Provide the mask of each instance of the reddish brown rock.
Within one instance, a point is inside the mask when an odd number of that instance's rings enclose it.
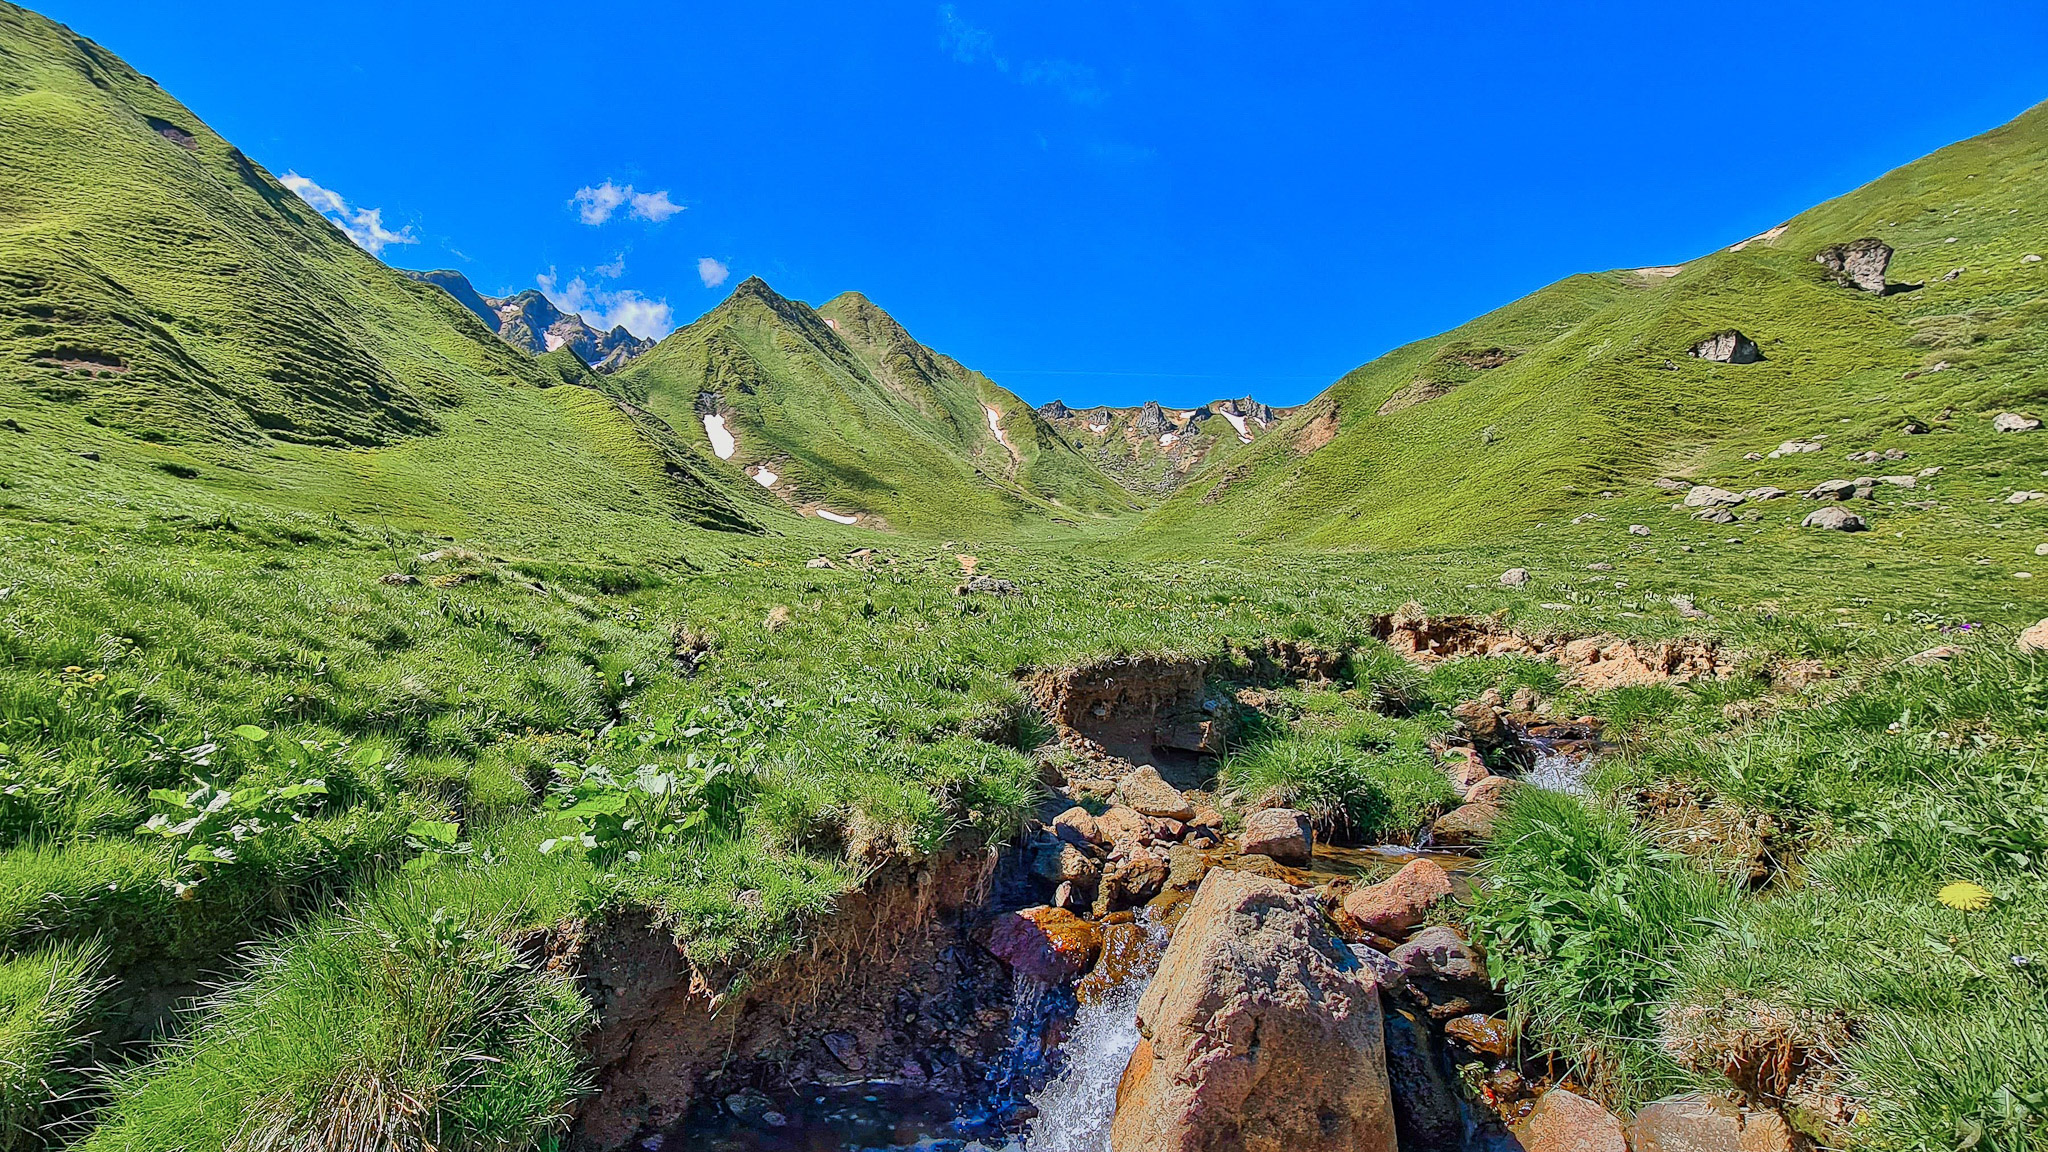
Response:
[[[1169,865],[1165,858],[1146,848],[1123,844],[1105,866],[1097,901],[1097,911],[1104,914],[1143,903],[1162,891],[1169,874]]]
[[[1120,1083],[1110,1139],[1115,1152],[1395,1152],[1395,1134],[1378,991],[1345,945],[1326,934],[1313,895],[1242,873],[1216,868],[1205,877],[1138,1009],[1141,1042]]]
[[[1476,1052],[1496,1057],[1507,1057],[1514,1048],[1514,1031],[1506,1021],[1478,1013],[1473,1013],[1452,1019],[1445,1024],[1444,1029],[1446,1035]]]
[[[1491,838],[1493,826],[1500,813],[1498,804],[1480,804],[1468,803],[1440,817],[1431,828],[1434,843],[1445,846],[1467,846],[1484,844]]]
[[[1462,798],[1471,788],[1491,777],[1492,773],[1485,767],[1469,749],[1452,749],[1454,756],[1446,766],[1448,777],[1452,787]]]
[[[1083,1004],[1093,1004],[1152,967],[1161,951],[1150,926],[1133,922],[1103,925],[1100,930],[1102,942],[1099,957],[1094,966],[1076,987],[1076,998]]]
[[[1151,834],[1151,821],[1130,807],[1117,806],[1110,808],[1095,820],[1097,829],[1103,843],[1114,844],[1126,841],[1140,842]]]
[[[1069,882],[1082,889],[1092,889],[1101,875],[1101,867],[1093,857],[1079,848],[1062,840],[1052,840],[1039,845],[1033,854],[1032,867],[1035,874],[1053,885]]]
[[[1156,770],[1148,766],[1127,774],[1118,781],[1117,795],[1120,802],[1142,815],[1184,821],[1195,815],[1195,808],[1184,795],[1161,778]]]
[[[989,951],[1010,966],[1014,972],[1052,982],[1064,982],[1089,969],[1102,945],[1096,926],[1064,909],[1040,906],[1015,912],[999,918],[988,942]]]
[[[1508,777],[1490,776],[1479,781],[1465,794],[1464,798],[1467,804],[1497,805],[1503,802],[1509,794],[1522,786],[1520,781]]]
[[[1246,818],[1240,838],[1241,853],[1263,855],[1281,863],[1306,866],[1313,858],[1313,834],[1308,814],[1292,809],[1272,808],[1253,812]]]
[[[1640,1109],[1629,1131],[1634,1152],[1794,1152],[1799,1146],[1797,1135],[1781,1115],[1770,1111],[1750,1111],[1725,1098],[1700,1094],[1689,1094],[1658,1101]]]
[[[1620,1121],[1600,1105],[1567,1090],[1553,1088],[1538,1099],[1534,1108],[1513,1130],[1525,1152],[1629,1152],[1629,1145]]]
[[[1214,807],[1197,807],[1194,815],[1186,822],[1192,827],[1206,828],[1219,831],[1225,827],[1225,816]]]
[[[1095,817],[1084,808],[1077,805],[1068,809],[1055,818],[1051,828],[1055,836],[1077,846],[1086,846],[1092,844],[1108,845],[1113,840],[1104,836]]]
[[[1452,894],[1450,876],[1430,859],[1415,859],[1385,881],[1351,891],[1343,901],[1343,912],[1367,931],[1383,936],[1397,937],[1423,922],[1432,907]]]

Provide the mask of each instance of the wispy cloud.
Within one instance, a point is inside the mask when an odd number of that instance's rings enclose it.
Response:
[[[697,268],[700,279],[706,288],[713,288],[722,284],[729,278],[730,270],[726,264],[709,256],[698,259]]]
[[[1059,93],[1073,103],[1092,106],[1102,104],[1108,95],[1091,66],[1064,59],[1046,59],[1026,62],[1014,70],[1009,59],[997,51],[993,33],[962,18],[955,5],[948,3],[938,7],[941,42],[957,62],[970,65],[986,63],[1018,83],[1043,86]]]
[[[607,279],[617,279],[623,275],[625,267],[625,259],[624,254],[620,252],[612,262],[594,267],[591,271],[596,276]]]
[[[394,232],[383,226],[380,208],[351,208],[341,195],[289,170],[280,178],[280,182],[340,229],[361,248],[374,255],[393,244],[413,244],[419,242],[409,225]]]
[[[671,200],[669,191],[637,192],[631,184],[619,185],[608,180],[599,185],[579,188],[568,203],[576,208],[583,223],[594,226],[603,224],[610,220],[623,205],[633,217],[656,223],[662,222],[685,210],[685,206],[676,204]]]
[[[958,63],[973,64],[988,60],[1000,71],[1009,71],[1009,62],[995,53],[993,34],[968,22],[960,17],[955,6],[949,3],[940,5],[938,9],[942,41]]]
[[[660,340],[675,329],[673,310],[665,299],[651,299],[632,289],[610,289],[588,283],[580,275],[562,283],[554,270],[536,277],[536,283],[543,294],[563,312],[579,314],[592,327],[606,331],[621,325],[638,337]]]

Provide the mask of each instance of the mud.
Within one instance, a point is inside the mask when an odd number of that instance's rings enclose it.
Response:
[[[1146,655],[1116,658],[1074,668],[1036,671],[1025,676],[1026,693],[1054,724],[1063,742],[1078,741],[1134,765],[1156,767],[1170,780],[1185,779],[1202,757],[1221,753],[1228,723],[1219,701],[1208,696],[1209,661],[1192,658]]]
[[[1375,618],[1373,635],[1410,660],[1426,664],[1459,657],[1516,655],[1558,663],[1579,686],[1594,690],[1627,686],[1726,678],[1745,665],[1744,655],[1709,639],[1633,640],[1608,635],[1576,636],[1568,634],[1527,633],[1507,627],[1498,617],[1430,616],[1412,602],[1392,613]]]

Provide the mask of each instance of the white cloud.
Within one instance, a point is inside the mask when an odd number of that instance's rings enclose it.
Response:
[[[361,248],[374,255],[392,244],[413,244],[418,242],[409,225],[394,232],[383,226],[380,208],[350,208],[341,195],[289,170],[280,178],[280,182],[340,229]]]
[[[624,254],[620,252],[612,262],[594,267],[592,271],[596,276],[606,279],[617,279],[623,275],[625,267],[625,261]]]
[[[638,337],[660,340],[675,328],[673,311],[665,299],[650,299],[631,289],[611,290],[590,285],[579,275],[562,284],[554,271],[536,277],[537,286],[559,310],[580,315],[585,322],[604,332],[621,325]]]
[[[644,193],[636,192],[632,185],[618,185],[609,180],[599,185],[579,188],[573,195],[570,204],[577,208],[583,224],[595,226],[609,221],[621,206],[627,206],[632,216],[655,223],[663,222],[684,210],[684,206],[673,203],[667,190]]]
[[[705,288],[712,288],[721,285],[728,279],[730,272],[729,267],[721,261],[708,256],[700,258],[697,264],[698,273]]]
[[[675,204],[670,200],[668,191],[662,190],[657,192],[631,195],[632,213],[636,217],[656,223],[662,222],[683,211],[685,206]],[[629,194],[632,189],[628,186]]]
[[[958,62],[968,64],[989,60],[999,71],[1008,71],[1009,61],[994,53],[994,37],[989,31],[975,26],[960,18],[954,4],[941,4],[938,9],[942,41]]]

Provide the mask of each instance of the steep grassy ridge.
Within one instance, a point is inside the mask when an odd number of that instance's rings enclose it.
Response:
[[[673,334],[606,384],[695,441],[705,468],[755,476],[764,466],[775,479],[771,491],[794,510],[812,514],[819,509],[904,531],[991,535],[1028,523],[1127,510],[1131,501],[1049,433],[1021,400],[911,341],[898,325],[864,300],[842,297],[825,313],[782,297],[755,277],[699,321]],[[719,461],[702,421],[717,416],[736,443],[730,460]],[[988,407],[995,408],[1006,446],[988,425]]]
[[[2048,463],[2041,441],[1997,436],[1989,425],[1995,412],[2037,404],[2048,391],[2048,343],[2040,335],[2048,307],[2048,271],[2024,258],[2048,244],[2041,176],[2048,157],[2048,109],[2035,109],[2003,128],[1942,151],[1794,219],[1782,232],[1668,268],[1574,276],[1450,332],[1397,350],[1350,373],[1241,458],[1205,471],[1150,519],[1160,539],[1223,519],[1241,540],[1374,545],[1473,538],[1580,511],[1602,490],[1640,497],[1656,475],[1691,477],[1740,490],[1765,483],[1791,488],[1860,471],[1842,459],[1850,451],[1905,446],[1922,463],[1981,469]],[[1812,258],[1822,247],[1875,235],[1897,249],[1890,280],[1926,283],[1921,290],[1881,296],[1838,286]],[[1692,358],[1688,351],[1699,339],[1732,327],[1759,342],[1764,362],[1736,366]],[[1773,461],[1742,458],[1815,433],[1828,434],[1828,451]],[[1909,418],[1933,429],[1927,438],[1899,436]]]

